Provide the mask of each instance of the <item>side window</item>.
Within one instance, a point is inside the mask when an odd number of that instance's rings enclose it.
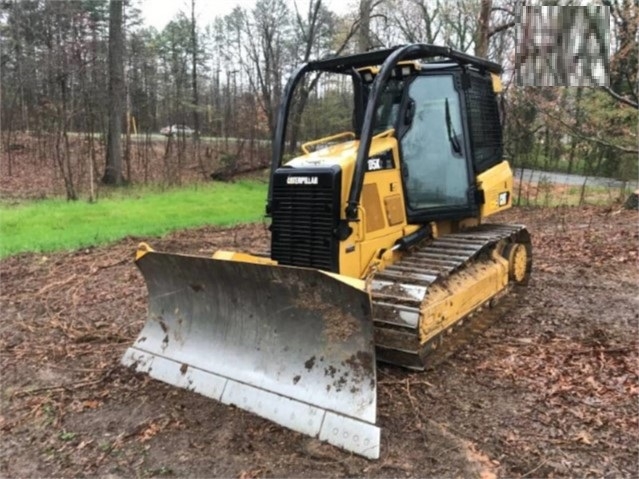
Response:
[[[401,139],[404,175],[409,208],[413,210],[451,206],[451,207],[468,205],[468,180],[467,163],[465,156],[459,97],[454,87],[453,77],[449,75],[436,75],[416,78],[410,85],[408,94],[415,103],[415,112],[411,127]]]
[[[387,84],[382,94],[376,111],[374,127],[374,134],[380,133],[396,126],[397,118],[401,104],[404,82],[400,80],[395,80],[391,79]]]
[[[476,174],[486,170],[502,161],[502,132],[496,95],[493,91],[491,79],[472,73],[470,77],[470,87],[465,93],[469,118],[471,143],[473,150],[473,159]]]

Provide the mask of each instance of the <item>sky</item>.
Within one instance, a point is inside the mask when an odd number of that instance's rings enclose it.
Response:
[[[145,23],[149,26],[154,26],[159,30],[163,29],[166,24],[174,18],[177,13],[181,10],[190,17],[191,0],[140,0],[140,7]],[[246,8],[253,6],[256,0],[196,0],[196,13],[198,22],[202,25],[206,25],[212,22],[216,16],[223,16],[231,12],[237,5]],[[324,0],[325,5],[331,10],[337,13],[343,14],[349,10],[348,6],[355,3],[354,0]],[[297,0],[300,9],[305,9],[307,4],[307,0]],[[285,0],[292,6],[294,0]]]

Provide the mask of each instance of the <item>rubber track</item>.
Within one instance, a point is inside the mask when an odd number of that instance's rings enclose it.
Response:
[[[447,355],[441,350],[452,352],[456,349],[456,342],[468,335],[461,331],[450,334],[452,329],[458,329],[465,320],[472,316],[480,319],[471,327],[470,336],[477,333],[477,328],[486,329],[495,317],[503,312],[503,307],[491,309],[502,296],[508,296],[509,287],[478,310],[474,311],[432,339],[425,345],[419,345],[420,308],[425,298],[429,286],[444,281],[473,262],[489,254],[499,241],[507,240],[526,244],[529,251],[528,271],[531,265],[530,237],[523,225],[484,224],[469,230],[442,236],[406,255],[397,263],[376,274],[371,281],[371,291],[377,360],[399,365],[411,369],[422,370],[433,365],[432,357],[436,356],[438,361]]]

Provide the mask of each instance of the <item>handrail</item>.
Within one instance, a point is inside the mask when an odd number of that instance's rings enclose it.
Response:
[[[325,143],[344,137],[349,136],[355,139],[355,133],[350,131],[344,131],[346,132],[341,132],[330,136],[307,142],[301,145],[301,150],[306,154],[312,153],[308,149],[309,146],[313,146],[319,144]]]

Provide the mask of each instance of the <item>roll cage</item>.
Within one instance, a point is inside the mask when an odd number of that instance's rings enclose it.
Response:
[[[439,57],[452,61],[462,67],[471,66],[479,70],[497,74],[502,73],[502,68],[499,64],[446,47],[427,44],[411,44],[376,51],[309,62],[298,67],[288,80],[278,112],[278,119],[272,146],[271,180],[269,184],[266,213],[270,215],[273,196],[273,173],[281,166],[290,107],[295,89],[304,76],[311,72],[320,72],[350,74],[354,84],[356,128],[355,135],[360,141],[357,154],[354,173],[350,187],[345,213],[346,221],[358,221],[358,208],[366,170],[366,162],[374,130],[374,119],[377,105],[394,68],[402,61]],[[376,65],[381,65],[368,94],[366,105],[363,105],[363,81],[357,69]]]

